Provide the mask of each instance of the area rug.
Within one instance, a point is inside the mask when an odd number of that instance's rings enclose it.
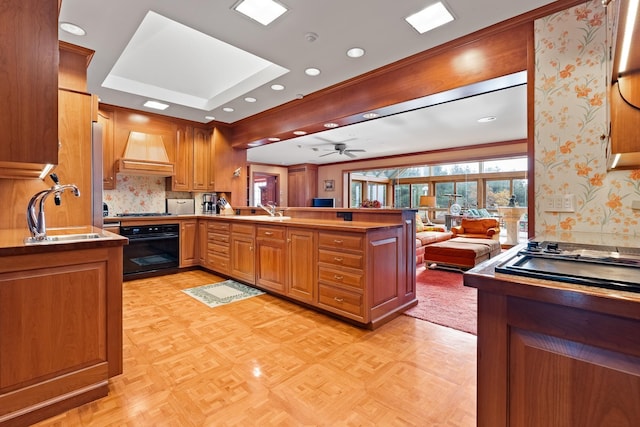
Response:
[[[417,272],[416,283],[417,296],[419,304],[404,312],[404,314],[413,317],[462,331],[477,335],[477,289],[463,286],[463,272],[438,270],[419,268]]]
[[[264,294],[264,292],[232,280],[225,281],[182,290],[186,294],[196,299],[210,307],[215,307],[241,300]]]

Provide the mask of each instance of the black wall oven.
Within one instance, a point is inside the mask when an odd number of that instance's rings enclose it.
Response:
[[[129,244],[123,247],[123,280],[129,280],[168,273],[171,269],[176,270],[179,266],[179,224],[163,224],[159,225],[120,226],[120,234],[129,239]]]

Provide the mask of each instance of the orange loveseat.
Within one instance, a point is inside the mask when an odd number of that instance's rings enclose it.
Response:
[[[462,218],[460,226],[450,227],[454,237],[478,238],[499,240],[500,228],[498,219],[494,218]]]

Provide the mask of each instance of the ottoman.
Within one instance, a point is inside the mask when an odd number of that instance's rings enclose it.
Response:
[[[491,239],[469,238],[458,237],[442,242],[434,243],[426,246],[424,255],[427,266],[433,263],[460,268],[465,270],[473,267],[479,263],[499,254],[501,251],[500,241]]]

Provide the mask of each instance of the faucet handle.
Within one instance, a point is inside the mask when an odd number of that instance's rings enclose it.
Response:
[[[51,173],[50,176],[55,185],[59,185],[59,179],[56,173]]]

